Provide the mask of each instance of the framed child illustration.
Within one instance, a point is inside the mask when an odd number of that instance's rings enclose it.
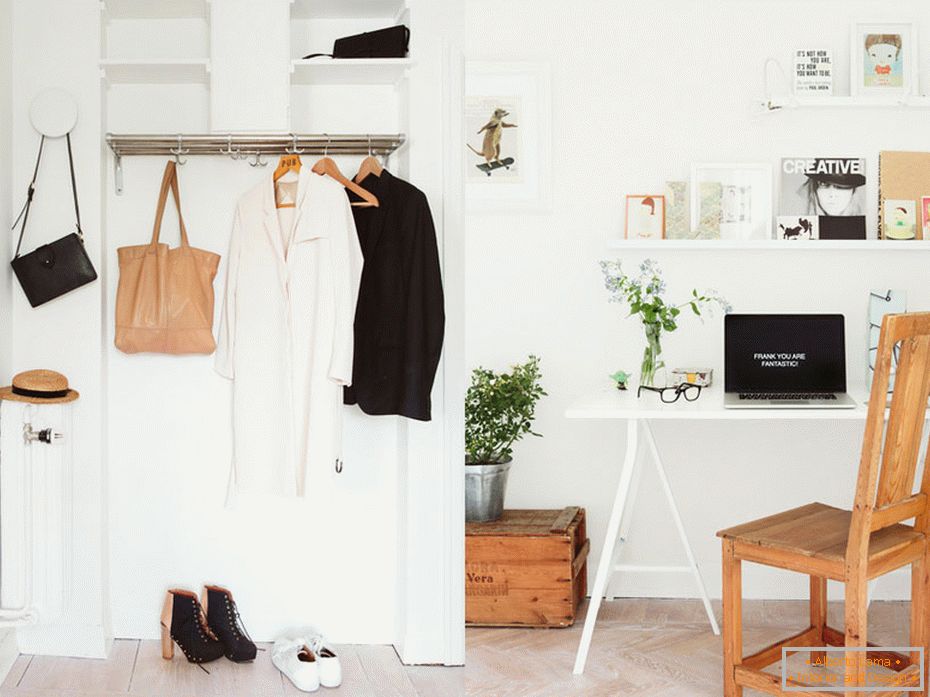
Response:
[[[626,211],[625,234],[626,239],[655,240],[663,239],[665,235],[665,227],[666,219],[664,195],[627,195],[626,200]]]
[[[879,96],[902,97],[915,93],[917,84],[918,57],[916,24],[908,23],[858,22],[852,25],[850,62],[851,70],[851,94],[855,96]]]

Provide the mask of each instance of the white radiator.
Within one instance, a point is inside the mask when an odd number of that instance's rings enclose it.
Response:
[[[71,575],[72,541],[72,488],[71,405],[37,405],[1,400],[0,405],[0,626],[31,624],[53,620],[63,614],[67,606]]]

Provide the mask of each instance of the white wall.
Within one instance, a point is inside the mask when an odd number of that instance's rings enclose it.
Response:
[[[11,184],[12,124],[12,88],[11,84],[12,74],[12,3],[0,1],[0,232],[3,242],[0,247],[6,257],[10,239],[8,231],[12,222]],[[10,375],[12,344],[12,314],[11,310],[12,276],[10,267],[6,264],[0,264],[0,378],[5,384]],[[5,674],[18,652],[15,639],[15,633],[11,630],[0,631],[0,674]]]
[[[67,375],[72,385],[83,394],[74,404],[73,433],[69,433],[74,449],[73,583],[70,612],[62,623],[18,630],[21,651],[102,656],[106,645],[103,525],[104,479],[102,437],[101,353],[102,329],[100,310],[103,285],[99,280],[35,309],[31,308],[19,288],[14,288],[12,309],[15,332],[12,345],[12,372],[40,367],[55,369]],[[17,186],[12,197],[18,204],[33,170],[39,139],[29,120],[28,109],[35,95],[50,86],[70,90],[78,103],[79,117],[72,138],[83,226],[88,254],[96,268],[101,269],[100,162],[100,113],[98,59],[99,4],[88,0],[76,3],[70,0],[13,0],[13,74],[12,85],[13,125],[12,177]],[[74,215],[65,142],[60,139],[47,142],[23,250],[28,250],[74,231]]]
[[[441,376],[437,384],[436,423],[409,429],[398,417],[366,417],[356,408],[346,408],[344,473],[315,472],[307,498],[224,507],[231,448],[229,384],[214,374],[211,357],[126,356],[113,347],[113,310],[118,277],[116,248],[149,241],[163,158],[126,158],[123,196],[114,194],[112,159],[102,140],[103,132],[204,132],[209,126],[209,91],[204,85],[106,85],[100,79],[100,4],[94,0],[14,0],[13,181],[27,181],[38,140],[26,116],[33,95],[46,86],[66,86],[79,101],[80,121],[73,135],[83,223],[100,281],[33,311],[17,289],[12,309],[17,330],[11,353],[14,370],[43,365],[63,371],[83,394],[74,407],[76,572],[68,627],[57,626],[59,653],[102,653],[106,633],[121,637],[155,637],[164,590],[177,586],[199,589],[202,583],[224,583],[234,591],[247,626],[257,640],[273,638],[290,626],[314,624],[339,643],[409,643],[412,661],[460,662],[462,658],[420,635],[443,637],[448,609],[425,616],[417,609],[401,621],[409,578],[433,579],[446,560],[419,550],[409,558],[400,545],[424,543],[408,526],[433,531],[445,521],[401,518],[399,506],[440,508],[435,492],[407,486],[406,472],[437,471],[444,445]],[[238,197],[271,171],[223,158],[194,158],[180,169],[182,203],[192,244],[227,255],[233,207]],[[291,93],[295,131],[404,132],[407,111],[377,86],[375,103],[359,105],[358,89],[298,87]],[[392,158],[391,169],[423,187],[437,208],[441,234],[442,169],[427,149],[443,146],[443,120],[433,114],[442,88],[442,65],[426,63],[410,93],[418,116],[407,154]],[[30,225],[32,246],[70,231],[71,209],[63,144],[48,147],[38,185],[40,193]],[[436,14],[423,11],[424,56],[440,61],[442,37],[429,26]],[[109,58],[136,49],[122,19],[109,41]],[[177,244],[177,218],[170,203],[163,227],[164,241]],[[77,649],[83,630],[96,630],[100,650]],[[222,298],[224,263],[215,283],[218,304]],[[344,172],[352,173],[360,157],[339,162]],[[171,36],[148,33],[155,45]],[[45,633],[46,649],[55,642]]]
[[[11,181],[12,125],[12,89],[11,85],[12,75],[12,3],[3,1],[0,5],[0,229],[4,243],[0,246],[6,258],[10,239],[10,226],[13,220],[12,207]],[[9,265],[4,263],[0,267],[0,379],[5,381],[9,376],[11,359],[12,321],[11,313],[12,275]]]
[[[447,614],[430,605],[428,614],[414,604],[444,601],[436,585],[418,593],[412,590],[443,572],[428,535],[446,530],[435,521],[410,521],[401,513],[413,500],[437,500],[429,485],[442,475],[437,464],[443,445],[442,373],[437,379],[432,423],[410,425],[398,417],[368,417],[356,407],[345,407],[345,470],[338,475],[328,465],[312,469],[306,499],[265,501],[224,509],[231,450],[230,384],[213,373],[211,357],[126,356],[113,347],[113,304],[118,280],[116,248],[148,241],[164,159],[128,158],[124,160],[125,193],[115,196],[109,166],[105,193],[107,216],[106,360],[108,369],[111,575],[114,635],[156,637],[155,617],[165,589],[176,585],[198,589],[203,582],[223,583],[234,591],[248,629],[256,639],[272,639],[290,626],[314,624],[336,642],[398,644],[410,662],[457,662],[434,637],[443,635]],[[408,150],[391,158],[390,169],[421,187],[429,196],[441,235],[443,183],[434,153],[444,143],[443,120],[435,116],[442,80],[441,41],[434,28],[441,20],[422,3],[410,2],[414,32],[422,39],[411,48],[421,58],[409,75],[410,121],[399,107],[405,87],[291,87],[291,127],[296,132],[410,133]],[[222,158],[193,158],[179,170],[183,209],[192,244],[226,255],[234,206],[239,196],[272,172]],[[180,129],[201,130],[208,119],[204,87],[114,87],[107,94],[106,130],[117,132],[175,132]],[[176,244],[178,233],[173,205],[169,204],[162,229],[163,241]],[[341,170],[351,176],[361,158],[339,158]],[[188,104],[183,114],[157,108],[165,101]],[[219,304],[226,265],[222,263],[215,285]],[[350,22],[339,34],[351,33],[358,26]]]
[[[546,436],[517,446],[507,501],[508,507],[586,506],[592,543],[589,571],[596,566],[625,444],[621,422],[568,422],[563,415],[567,405],[618,369],[636,370],[644,342],[638,325],[606,301],[597,260],[621,256],[630,267],[650,255],[665,269],[671,299],[682,297],[693,287],[717,287],[740,312],[827,311],[846,314],[850,379],[858,380],[864,373],[866,307],[869,288],[906,288],[911,309],[930,309],[926,271],[930,253],[766,251],[717,251],[626,253],[606,248],[607,236],[621,237],[625,194],[662,191],[665,180],[688,179],[691,162],[772,162],[790,155],[861,155],[868,158],[872,235],[875,227],[878,151],[885,149],[930,150],[924,110],[801,111],[758,116],[753,104],[762,100],[763,61],[774,56],[787,68],[794,47],[833,47],[838,93],[847,93],[849,23],[856,19],[913,19],[930,32],[930,9],[925,2],[865,0],[727,0],[605,3],[471,0],[468,4],[469,58],[552,60],[552,210],[528,215],[470,216],[467,231],[467,365],[503,368],[533,352],[541,356],[547,397],[540,403],[536,428]],[[653,428],[710,592],[719,596],[719,546],[716,529],[813,500],[847,507],[851,502],[862,424],[820,426],[796,422],[736,423],[660,423]],[[653,473],[647,469],[625,561],[678,563],[684,559]],[[722,379],[722,321],[719,315],[703,324],[689,316],[665,343],[668,365],[710,365]],[[808,583],[801,577],[748,565],[744,587],[748,597],[806,597]],[[689,577],[667,574],[619,580],[621,595],[692,596],[696,592]],[[879,582],[875,596],[907,596],[907,573]],[[920,60],[926,91],[930,51]]]

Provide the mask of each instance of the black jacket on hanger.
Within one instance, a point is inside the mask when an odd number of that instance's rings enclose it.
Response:
[[[385,170],[379,176],[370,174],[359,184],[378,198],[379,207],[352,207],[364,261],[354,327],[354,356],[352,385],[344,389],[344,404],[358,404],[365,413],[375,415],[394,414],[425,421],[431,418],[430,394],[439,360],[444,332],[444,301],[437,242],[431,213],[425,193]],[[351,201],[361,200],[349,191]]]

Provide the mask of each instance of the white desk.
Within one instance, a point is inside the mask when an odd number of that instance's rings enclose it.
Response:
[[[650,425],[653,420],[864,420],[868,412],[865,403],[867,393],[864,388],[848,390],[860,406],[850,409],[724,409],[722,387],[715,386],[703,391],[699,399],[694,402],[686,402],[683,397],[673,404],[663,404],[656,393],[645,394],[637,400],[636,390],[622,391],[607,386],[574,403],[566,412],[566,417],[572,419],[602,419],[623,420],[627,421],[627,444],[620,478],[617,487],[573,672],[577,674],[583,673],[597,615],[611,575],[617,571],[663,571],[691,573],[694,577],[713,632],[720,633],[671,488],[657,449]],[[615,564],[618,537],[623,543],[628,537],[632,505],[635,501],[641,467],[637,457],[641,432],[657,472],[688,561],[688,566],[644,566]]]

